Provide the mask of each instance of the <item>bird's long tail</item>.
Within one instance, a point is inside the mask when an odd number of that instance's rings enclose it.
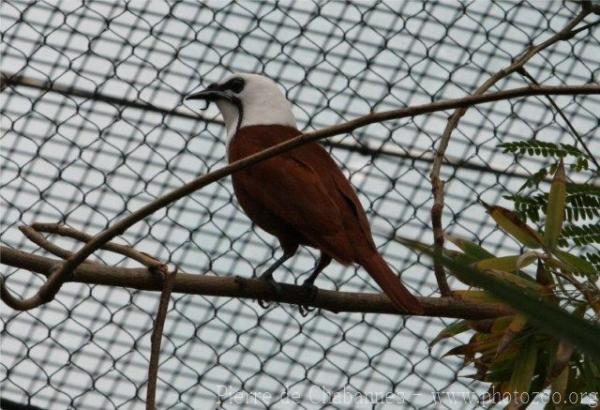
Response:
[[[360,263],[375,280],[388,297],[389,297],[394,305],[402,311],[409,313],[419,314],[424,312],[423,306],[416,297],[412,295],[393,272],[379,253],[373,252],[363,259]]]

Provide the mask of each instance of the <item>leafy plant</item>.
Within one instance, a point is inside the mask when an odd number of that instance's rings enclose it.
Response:
[[[565,217],[567,221],[591,220],[600,217],[600,187],[588,184],[567,184],[566,189],[567,194],[566,199],[566,213]],[[534,222],[540,222],[540,214],[543,215],[548,203],[548,194],[540,193],[542,194],[516,194],[503,196],[504,198],[514,202],[515,209],[518,215],[524,220],[528,219]]]
[[[535,157],[542,157],[550,159],[551,163],[532,175],[516,194],[503,196],[514,203],[514,208],[518,216],[525,221],[529,220],[535,223],[540,222],[546,211],[549,202],[548,193],[540,191],[540,183],[549,175],[555,173],[560,163],[566,160],[570,161],[569,168],[573,171],[579,171],[588,170],[590,156],[573,145],[565,144],[557,144],[535,140],[521,141],[498,144],[503,152]],[[558,239],[558,245],[563,248],[576,246],[579,251],[578,255],[594,267],[592,275],[597,277],[597,273],[600,269],[600,249],[596,245],[600,245],[600,186],[593,183],[573,183],[565,182],[565,196],[564,219],[566,223]]]
[[[550,191],[532,199],[537,211],[535,222],[541,221],[540,214],[544,215],[542,227],[533,227],[521,218],[519,204],[528,201],[524,195],[522,202],[515,201],[516,212],[499,206],[481,203],[500,228],[519,242],[523,248],[522,253],[506,256],[496,256],[480,245],[452,235],[445,236],[461,251],[445,250],[438,254],[432,247],[410,241],[400,240],[410,247],[429,254],[448,268],[452,274],[472,288],[454,292],[455,297],[479,301],[507,303],[516,310],[515,314],[497,318],[474,321],[462,320],[447,326],[431,343],[466,332],[472,332],[469,342],[451,349],[446,355],[455,355],[463,357],[465,364],[473,364],[477,371],[468,377],[491,384],[487,398],[497,402],[508,398],[508,409],[525,408],[537,394],[549,389],[552,400],[546,400],[548,409],[566,408],[566,404],[581,406],[586,403],[597,403],[600,384],[600,328],[597,324],[600,313],[600,290],[593,281],[598,278],[600,257],[595,247],[586,254],[565,249],[566,245],[580,247],[599,243],[600,229],[598,222],[577,225],[577,218],[569,216],[589,205],[591,212],[584,215],[596,218],[600,213],[600,202],[585,202],[582,196],[588,195],[598,201],[598,187],[568,184],[562,158],[576,152],[572,149],[559,146],[540,145],[536,147],[510,144],[507,149],[558,156]],[[535,266],[535,273],[529,268]]]
[[[498,147],[503,149],[503,153],[510,153],[537,157],[552,158],[556,160],[551,166],[542,168],[533,175],[520,190],[529,187],[537,186],[545,177],[554,173],[558,164],[558,160],[563,160],[567,157],[574,158],[570,166],[571,170],[580,171],[587,170],[589,166],[589,156],[575,146],[567,144],[556,144],[532,139],[527,141],[508,142],[499,144]]]

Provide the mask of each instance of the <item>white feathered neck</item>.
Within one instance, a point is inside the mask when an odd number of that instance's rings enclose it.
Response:
[[[237,106],[231,102],[223,99],[217,101],[217,105],[223,117],[227,131],[227,145],[230,142],[238,128],[239,114],[243,115],[240,127],[255,125],[282,125],[296,127],[296,121],[292,111],[291,105],[276,83],[270,79],[261,75],[244,73],[235,73],[225,78],[221,83],[223,84],[235,77],[239,77],[245,80],[244,90],[235,95],[241,101],[241,113]]]

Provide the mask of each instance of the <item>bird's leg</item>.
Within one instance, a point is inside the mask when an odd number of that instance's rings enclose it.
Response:
[[[314,282],[319,274],[320,274],[325,267],[329,265],[332,260],[330,256],[323,253],[322,252],[320,258],[314,270],[308,278],[303,282],[303,286],[308,287],[314,287]]]
[[[331,256],[321,253],[320,258],[314,270],[308,278],[304,281],[302,286],[307,290],[308,296],[308,300],[312,302],[316,296],[318,288],[313,284],[317,277],[322,271],[332,260]],[[300,312],[302,316],[304,316],[314,309],[309,307],[306,305],[300,305]]]
[[[284,254],[278,259],[265,271],[258,277],[258,279],[266,281],[271,285],[276,296],[280,294],[282,290],[280,285],[273,279],[273,274],[276,269],[293,256],[297,247],[295,247],[292,249],[284,248]],[[267,309],[269,306],[269,304],[258,298],[258,303],[263,309]]]
[[[269,281],[274,281],[273,279],[273,275],[274,271],[286,261],[294,255],[294,252],[288,252],[284,251],[284,254],[278,259],[266,270],[258,277],[259,279]]]

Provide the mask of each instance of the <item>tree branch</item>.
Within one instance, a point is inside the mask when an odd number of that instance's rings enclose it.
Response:
[[[30,226],[23,226],[19,228],[29,239],[48,251],[64,259],[72,256],[72,253],[56,246],[48,241],[39,234],[42,232],[56,234],[69,237],[86,243],[93,239],[93,236],[87,234],[60,223],[34,223]],[[152,270],[161,271],[165,273],[167,272],[165,264],[159,260],[143,252],[138,251],[134,248],[130,246],[113,243],[106,243],[100,248],[102,249],[117,253],[132,259]],[[44,244],[41,243],[41,236]]]
[[[165,273],[158,310],[151,338],[151,353],[148,371],[148,381],[146,405],[146,410],[156,410],[155,402],[160,352],[161,342],[163,334],[164,325],[166,318],[168,306],[175,279],[177,272],[177,268],[174,271]]]
[[[34,308],[53,299],[65,280],[86,258],[113,238],[125,232],[129,227],[167,205],[231,174],[274,156],[310,142],[350,132],[360,127],[388,120],[402,118],[489,102],[519,97],[550,94],[563,95],[600,94],[600,84],[587,84],[576,86],[533,86],[518,88],[482,95],[475,95],[394,110],[365,115],[345,123],[306,133],[253,155],[234,162],[213,172],[203,175],[138,209],[95,236],[78,251],[61,263],[57,267],[34,296],[23,300],[19,300],[10,295],[3,280],[0,284],[0,295],[5,302],[15,309],[26,310]]]
[[[435,249],[441,252],[444,245],[444,236],[442,222],[442,217],[444,205],[444,182],[440,177],[441,168],[451,135],[469,106],[465,105],[457,108],[449,118],[440,140],[434,159],[430,175],[433,198],[433,203],[431,214]],[[497,72],[481,85],[471,96],[481,96],[491,87],[500,80],[521,69],[527,61],[541,51],[559,41],[569,39],[579,31],[572,31],[591,11],[584,7],[576,17],[567,23],[564,28],[540,44],[530,47],[508,67]],[[442,296],[450,296],[451,292],[446,279],[444,267],[437,259],[434,263],[434,270],[439,289]]]
[[[173,292],[187,294],[227,297],[245,299],[254,299],[312,307],[334,312],[348,312],[406,314],[398,311],[385,294],[375,293],[342,292],[320,289],[313,299],[307,297],[307,290],[301,286],[281,283],[281,292],[276,294],[270,284],[258,279],[231,277],[219,277],[208,274],[192,274],[180,272],[173,281]],[[145,268],[133,268],[113,267],[91,262],[84,262],[67,278],[68,282],[103,285],[150,291],[161,291],[162,285],[155,275]],[[425,310],[422,316],[473,319],[484,319],[513,314],[513,310],[502,304],[484,303],[448,298],[418,297]],[[32,271],[49,277],[55,267],[61,264],[59,260],[25,252],[1,245],[0,252],[3,264]]]

